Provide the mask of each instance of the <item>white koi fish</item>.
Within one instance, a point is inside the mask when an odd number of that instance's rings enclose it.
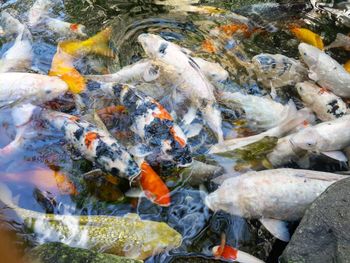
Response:
[[[344,67],[324,52],[315,47],[312,46],[305,43],[301,43],[298,48],[301,56],[304,62],[308,65],[309,69],[309,77],[322,87],[331,91],[338,96],[347,98],[350,97],[350,75],[344,68]]]
[[[323,121],[329,121],[341,117],[346,114],[348,110],[346,103],[342,99],[331,92],[325,89],[323,89],[311,82],[304,82],[296,84],[296,88],[302,100],[307,107],[313,110],[319,119]]]
[[[341,161],[348,161],[344,154],[340,151],[350,145],[350,133],[349,135],[348,130],[350,123],[350,115],[345,115],[345,116],[331,121],[325,122],[312,126],[306,128],[300,131],[293,136],[292,136],[290,140],[293,145],[302,149],[305,150],[318,153],[321,153],[334,159]]]
[[[57,77],[52,77],[44,75],[27,73],[0,73],[0,108],[6,106],[14,105],[22,103],[27,103],[40,104],[46,102],[55,98],[63,94],[68,91],[68,87],[66,83]]]
[[[159,36],[152,34],[141,34],[138,38],[138,40],[141,44],[148,57],[152,59],[158,60],[173,67],[182,78],[182,83],[177,88],[180,92],[192,102],[192,106],[202,111],[203,117],[209,126],[215,133],[219,141],[223,142],[222,120],[220,112],[216,107],[216,102],[214,94],[214,87],[202,72],[199,66],[191,56],[189,56],[187,51],[175,44],[165,40]]]
[[[287,242],[291,238],[284,221],[293,221],[300,220],[311,203],[331,185],[340,180],[346,178],[346,176],[335,174],[308,170],[286,169],[276,169],[274,170],[266,170],[258,172],[252,171],[245,174],[227,179],[221,185],[218,190],[208,195],[205,199],[206,205],[213,211],[223,210],[233,215],[254,219],[259,219],[268,230],[279,239]]]
[[[295,118],[297,111],[293,102],[291,101],[286,105],[276,102],[269,98],[243,94],[239,92],[223,92],[219,94],[221,102],[228,107],[232,109],[236,109],[239,108],[244,110],[246,119],[248,120],[249,124],[255,128],[266,129],[270,129],[279,125],[287,120]]]

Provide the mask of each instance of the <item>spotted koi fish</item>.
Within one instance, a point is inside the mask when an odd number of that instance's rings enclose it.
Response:
[[[183,167],[191,164],[192,160],[190,147],[187,143],[187,138],[179,126],[175,124],[173,118],[165,108],[154,99],[145,95],[132,86],[124,84],[105,84],[100,87],[110,94],[114,95],[118,99],[122,106],[126,107],[130,116],[132,123],[131,130],[140,137],[144,144],[150,148],[152,154],[147,156],[146,160],[151,164],[161,162],[165,165],[175,165]]]
[[[104,171],[109,173],[114,176],[120,176],[132,180],[141,173],[141,169],[124,147],[113,137],[107,132],[98,128],[90,123],[80,119],[78,117],[59,112],[51,111],[43,111],[41,116],[57,129],[63,131],[67,140],[74,145],[75,148],[79,150],[83,157],[98,164]]]

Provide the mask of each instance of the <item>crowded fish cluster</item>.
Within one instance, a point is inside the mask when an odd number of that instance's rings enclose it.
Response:
[[[250,57],[239,41],[260,34],[272,34],[282,28],[215,7],[195,5],[187,1],[160,1],[162,5],[170,5],[173,12],[192,12],[220,18],[225,17],[232,23],[211,26],[207,37],[196,50],[184,47],[165,34],[144,31],[138,34],[137,42],[143,53],[143,57],[115,72],[96,70],[95,74],[87,74],[78,68],[76,62],[93,56],[116,62],[117,53],[112,44],[114,27],[103,27],[100,32],[88,38],[86,26],[67,22],[49,15],[57,3],[49,0],[36,0],[23,19],[10,10],[0,12],[0,36],[12,44],[2,56],[0,62],[0,110],[10,112],[15,132],[12,140],[0,150],[1,160],[11,159],[27,147],[29,142],[45,130],[52,130],[62,138],[60,145],[72,159],[77,157],[93,163],[87,173],[78,175],[83,179],[102,178],[113,185],[127,181],[127,189],[120,194],[134,200],[146,198],[156,206],[172,207],[172,186],[167,180],[174,171],[179,179],[190,182],[202,191],[204,204],[213,212],[224,211],[229,214],[247,219],[256,219],[277,239],[288,242],[291,236],[287,223],[299,221],[310,204],[332,184],[348,176],[334,173],[309,170],[313,157],[318,156],[345,166],[349,160],[350,134],[347,129],[350,125],[349,105],[350,91],[350,61],[340,64],[328,51],[336,49],[350,50],[350,36],[338,32],[333,42],[324,43],[323,37],[301,24],[288,24],[284,28],[298,44],[299,55],[293,58],[280,54],[261,53]],[[182,235],[166,223],[141,219],[137,214],[129,214],[123,217],[108,215],[68,215],[46,214],[22,208],[15,201],[4,182],[29,182],[54,194],[77,196],[81,194],[74,181],[53,166],[32,166],[24,172],[0,172],[1,181],[0,200],[16,213],[41,242],[59,241],[70,245],[142,260],[181,246]],[[51,60],[50,70],[44,73],[31,66],[35,57],[32,32],[40,29],[56,34],[56,51]],[[264,262],[256,257],[227,244],[226,233],[222,233],[222,242],[212,245],[212,254],[207,256],[245,263]],[[238,85],[231,85],[242,72],[246,73],[259,90],[259,95]],[[228,50],[237,66],[214,60],[210,55]],[[222,167],[211,161],[219,158],[236,158],[237,166]],[[209,194],[206,188],[208,182],[214,183],[217,189]],[[64,107],[68,100],[72,104],[68,110]]]

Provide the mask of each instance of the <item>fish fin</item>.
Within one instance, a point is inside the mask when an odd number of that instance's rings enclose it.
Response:
[[[138,144],[138,145],[130,147],[128,150],[132,155],[139,158],[143,158],[147,156],[153,152],[151,150],[147,145],[143,144]]]
[[[285,242],[289,242],[290,238],[290,234],[288,229],[287,227],[287,223],[283,221],[274,219],[266,218],[262,218],[259,220],[266,229],[276,238]]]
[[[17,106],[11,110],[13,111],[11,112],[14,123],[17,127],[20,126],[24,125],[29,122],[32,116],[34,111],[37,107],[31,104],[25,104]]]
[[[145,196],[143,190],[139,188],[130,188],[125,194],[126,197],[133,198],[138,198],[143,197]]]
[[[202,111],[203,117],[209,127],[215,134],[219,143],[223,143],[224,139],[222,127],[222,119],[220,110],[214,105],[212,104],[208,104]]]
[[[203,128],[203,125],[199,123],[195,123],[197,124],[187,125],[184,127],[184,132],[187,138],[188,139],[199,135],[199,134]]]
[[[78,57],[84,55],[93,54],[108,57],[114,58],[115,56],[114,52],[110,49],[109,44],[110,38],[113,30],[109,27],[86,40],[82,41],[65,41],[59,43],[59,47],[65,52],[75,57]]]
[[[94,169],[94,170],[87,172],[83,174],[83,177],[92,177],[101,176],[105,176],[105,173],[100,169]]]
[[[309,71],[308,77],[312,80],[316,82],[319,80],[317,74],[315,72],[311,71]]]
[[[190,107],[187,112],[183,117],[183,122],[182,120],[183,125],[188,125],[192,123],[195,119],[197,115],[197,108],[193,107]]]
[[[340,162],[347,162],[348,160],[348,159],[345,154],[341,151],[329,151],[327,152],[321,152],[321,154],[330,158],[336,160]]]
[[[11,208],[14,208],[16,206],[14,200],[12,196],[12,192],[11,191],[8,187],[8,186],[3,183],[0,183],[0,201],[4,203],[7,206]]]
[[[159,78],[160,74],[160,69],[158,65],[152,64],[151,64],[149,68],[146,69],[143,75],[143,77],[144,81],[149,82],[153,81]]]
[[[251,255],[250,254],[240,250],[237,250],[237,262],[242,262],[242,263],[246,262],[253,263],[263,263],[265,262]]]

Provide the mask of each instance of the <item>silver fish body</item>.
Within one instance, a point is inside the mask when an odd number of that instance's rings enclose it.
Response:
[[[215,211],[219,210],[223,210],[231,214],[247,218],[251,218],[255,219],[266,218],[289,221],[299,220],[303,216],[306,209],[310,204],[332,184],[339,180],[347,177],[345,176],[329,173],[307,170],[287,169],[283,169],[267,170],[258,172],[252,171],[239,176],[230,178],[224,181],[218,190],[208,195],[205,200],[208,207]]]

